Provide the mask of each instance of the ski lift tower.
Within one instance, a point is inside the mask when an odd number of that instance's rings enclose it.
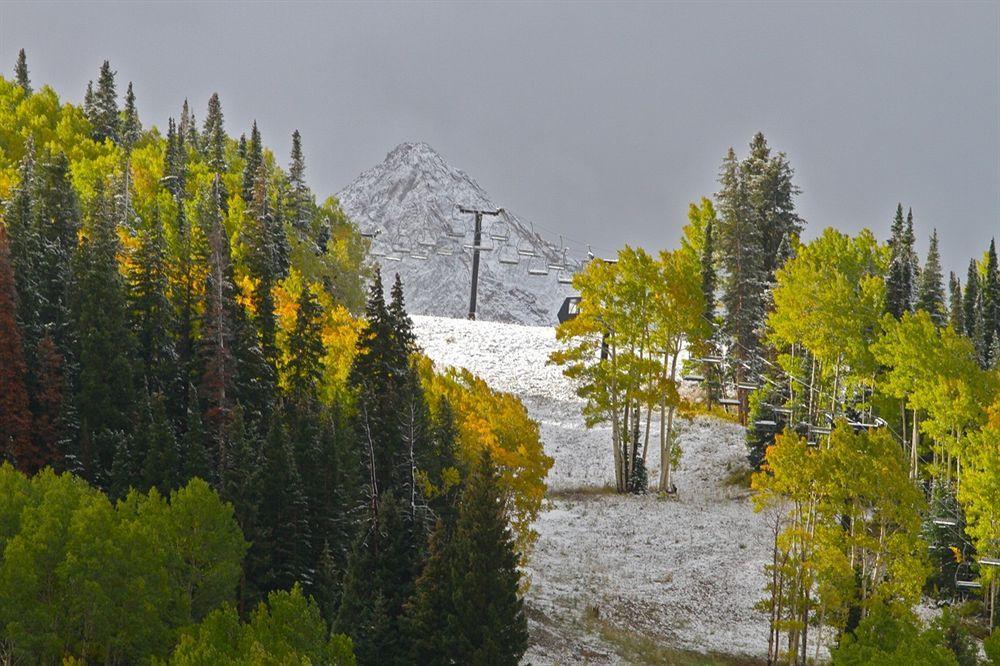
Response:
[[[502,207],[494,210],[486,210],[463,207],[459,207],[460,212],[466,214],[471,214],[475,216],[474,232],[473,243],[471,248],[473,252],[473,257],[470,301],[468,319],[472,320],[476,320],[478,277],[479,273],[480,251],[482,248],[482,220],[483,216],[497,216],[504,212]]]

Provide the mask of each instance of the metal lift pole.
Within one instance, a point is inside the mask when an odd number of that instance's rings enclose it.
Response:
[[[504,210],[500,208],[492,211],[460,207],[460,212],[467,214],[473,214],[475,217],[475,221],[473,243],[473,259],[470,301],[468,319],[472,320],[476,320],[478,280],[480,257],[480,251],[482,236],[482,218],[484,215],[495,216],[500,214]]]

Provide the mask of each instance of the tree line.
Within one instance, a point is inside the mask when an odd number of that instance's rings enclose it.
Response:
[[[516,663],[527,644],[518,566],[534,537],[529,525],[539,509],[550,462],[522,405],[460,371],[439,372],[418,352],[398,275],[388,296],[367,257],[367,244],[332,197],[318,204],[306,182],[302,137],[295,131],[287,170],[265,146],[256,122],[237,139],[227,133],[220,97],[212,95],[200,125],[187,101],[164,133],[141,124],[131,82],[121,102],[114,70],[105,61],[80,106],[62,102],[50,87],[32,88],[23,51],[12,81],[0,80],[0,176],[0,454],[30,483],[68,483],[114,514],[133,502],[158,502],[194,487],[213,500],[239,536],[225,560],[234,567],[196,614],[157,619],[160,635],[140,645],[128,643],[113,608],[104,635],[82,635],[89,622],[70,625],[37,652],[46,622],[0,617],[0,641],[18,657],[112,662],[147,658],[238,663],[249,654],[359,662]],[[17,560],[0,545],[0,563],[13,574],[47,579],[61,573],[59,558],[74,562],[75,550],[54,551],[52,560]],[[50,509],[4,496],[2,514],[25,530]],[[115,533],[86,545],[112,557],[133,543]],[[91,568],[78,580],[103,593],[108,581]],[[287,634],[298,621],[315,629],[301,646]],[[152,540],[161,533],[141,517],[131,522]],[[64,540],[80,519],[60,522]],[[31,601],[47,604],[41,587]]]

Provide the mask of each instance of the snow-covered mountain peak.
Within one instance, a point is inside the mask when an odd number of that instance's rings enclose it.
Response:
[[[366,232],[376,234],[372,249],[385,274],[399,273],[403,280],[411,313],[459,317],[467,315],[470,290],[472,254],[472,215],[461,213],[460,206],[491,210],[500,207],[469,174],[452,166],[426,142],[407,142],[392,148],[383,162],[365,171],[338,194],[343,209]],[[564,249],[534,232],[532,225],[509,211],[499,217],[484,217],[477,315],[480,319],[552,325],[562,300],[573,291],[564,281],[580,263]]]

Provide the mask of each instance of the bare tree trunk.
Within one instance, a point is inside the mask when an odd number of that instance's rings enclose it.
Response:
[[[911,445],[911,478],[916,480],[918,471],[918,456],[919,442],[918,419],[917,410],[913,410]]]

